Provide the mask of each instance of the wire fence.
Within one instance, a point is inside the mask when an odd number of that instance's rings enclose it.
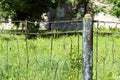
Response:
[[[0,23],[5,23],[5,25],[13,23],[20,23],[24,24],[22,26],[18,28],[17,29],[15,25],[13,26],[15,27],[5,28],[7,26],[2,26],[4,24],[1,24],[2,28],[0,28],[0,66],[0,80],[7,80],[5,79],[12,80],[81,80],[83,75],[82,74],[82,53],[83,49],[82,47],[83,43],[82,38],[83,40],[82,34],[82,30],[83,26],[82,21],[78,20],[74,21],[62,21],[46,22],[42,22],[46,25],[42,25],[42,27],[47,25],[44,30],[41,30],[41,24],[41,22],[22,21],[13,21],[9,22],[5,21],[1,21]],[[120,23],[116,22],[112,22],[94,21],[95,24],[93,34],[93,79],[96,80],[118,80],[120,79],[119,66],[120,59],[119,54],[120,45],[119,40],[120,38],[119,33],[120,33],[119,29],[119,25]],[[29,23],[31,23],[35,25],[39,24],[39,31],[34,33],[27,31],[28,29]],[[108,23],[114,23],[115,25],[114,29],[113,27],[105,28],[100,26],[100,23],[104,23],[104,25]],[[37,40],[31,39],[27,39],[26,35],[28,35],[29,34],[34,34],[38,36]],[[51,27],[52,27],[50,31],[46,29],[48,29],[48,24],[52,23]],[[44,35],[45,37],[41,36]]]

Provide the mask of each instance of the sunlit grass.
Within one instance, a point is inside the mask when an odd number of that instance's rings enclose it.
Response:
[[[78,35],[67,36],[65,35],[58,37],[57,38],[53,37],[52,52],[51,51],[51,43],[52,37],[42,37],[38,38],[35,40],[27,40],[27,44],[28,44],[26,47],[26,43],[25,36],[21,35],[17,36],[18,35],[0,35],[0,80],[12,79],[15,80],[25,80],[28,75],[28,80],[78,80],[78,65],[77,60],[78,56]],[[99,35],[98,38],[98,80],[119,80],[119,74],[120,66],[119,68],[120,56],[119,58],[120,42],[119,44],[120,39],[119,35]],[[93,46],[94,44],[93,61],[93,72],[94,72],[93,76],[94,80],[95,80],[96,72],[96,34],[94,34],[94,40]],[[79,40],[80,44],[79,45],[80,46],[79,53],[80,57],[79,72],[79,80],[83,79],[82,78],[82,67],[81,63],[82,57],[82,37],[80,34]],[[71,39],[72,41],[72,55],[70,54],[71,52]],[[28,65],[28,69],[27,68],[27,58],[28,56],[29,61]],[[28,72],[28,74],[27,75],[26,70],[28,70]],[[28,51],[28,55],[27,56],[27,51]],[[51,56],[52,54],[52,58]],[[114,59],[113,57],[114,55]]]

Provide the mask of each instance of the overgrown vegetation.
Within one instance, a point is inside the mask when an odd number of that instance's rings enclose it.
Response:
[[[14,35],[13,36],[7,35],[2,35],[1,33],[0,38],[0,80],[12,79],[15,80],[24,80],[28,78],[28,80],[50,80],[48,79],[55,80],[81,80],[82,78],[82,36],[80,35],[75,35],[69,36],[65,35],[57,37],[58,38],[48,37],[42,37],[38,38],[35,40],[27,40],[26,41],[25,36],[19,35],[20,36]],[[119,53],[119,46],[120,36],[116,34],[112,35],[105,35],[99,34],[98,37],[98,46],[96,46],[96,41],[97,37],[95,33],[94,34],[94,47],[93,58],[94,56],[93,63],[94,61],[93,68],[93,72],[94,72],[93,76],[94,80],[96,80],[96,59],[97,49],[95,48],[98,48],[98,60],[97,67],[98,79],[101,80],[119,80],[120,75],[119,70],[120,70],[119,65],[120,60]]]

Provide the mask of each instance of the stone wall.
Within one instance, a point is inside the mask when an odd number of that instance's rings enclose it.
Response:
[[[59,22],[61,23],[57,22],[59,23],[54,23],[51,25],[51,29],[54,30],[63,30],[61,31],[68,30],[81,30],[82,28],[82,23],[80,22]],[[40,30],[48,30],[48,24],[47,23],[45,24],[46,23],[41,23],[40,28]]]

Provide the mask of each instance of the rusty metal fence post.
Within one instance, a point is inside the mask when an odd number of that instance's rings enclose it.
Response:
[[[82,72],[83,80],[92,80],[93,70],[93,19],[91,15],[90,14],[86,14],[83,20],[83,59],[82,70],[83,68]]]

